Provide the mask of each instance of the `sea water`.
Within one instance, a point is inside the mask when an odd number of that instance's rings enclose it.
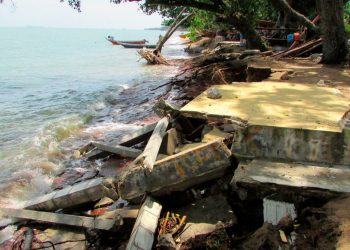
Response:
[[[71,159],[73,150],[92,140],[113,140],[117,135],[141,127],[137,121],[146,117],[151,111],[151,105],[161,93],[151,90],[163,83],[176,72],[176,68],[167,66],[150,66],[140,60],[135,49],[126,49],[120,46],[114,46],[104,38],[111,34],[118,40],[136,40],[147,39],[152,45],[163,32],[158,30],[116,30],[94,29],[68,29],[29,27],[21,28],[10,28],[0,27],[0,33],[0,205],[18,206],[25,200],[48,191],[55,174],[64,168],[65,163]],[[181,55],[183,49],[170,41],[163,52],[169,57]]]

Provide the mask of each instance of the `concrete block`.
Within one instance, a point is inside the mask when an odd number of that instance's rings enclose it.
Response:
[[[142,196],[147,192],[156,195],[163,195],[171,192],[184,190],[192,186],[200,183],[218,178],[224,175],[225,171],[231,164],[230,156],[231,152],[221,140],[207,143],[181,152],[158,161],[156,163],[151,173],[147,172],[141,167],[127,168],[118,181],[118,194],[124,199],[130,199]]]
[[[154,200],[152,198],[148,197],[141,208],[137,219],[135,223],[126,250],[151,250],[153,245],[154,240],[154,236],[158,225],[158,222],[162,208],[162,206]]]
[[[81,204],[98,200],[106,196],[114,200],[118,199],[118,196],[112,185],[104,178],[95,178],[97,179],[88,180],[77,184],[72,186],[69,186],[61,190],[52,192],[52,193],[45,195],[39,197],[27,202],[24,206],[25,209],[29,209],[43,211],[53,211],[58,209],[72,207]]]
[[[312,196],[316,197],[317,192],[321,192],[322,196],[327,195],[327,192],[334,193],[350,193],[350,170],[343,168],[332,168],[326,165],[313,165],[306,163],[302,164],[278,162],[274,162],[262,160],[254,160],[247,165],[240,163],[231,182],[232,187],[237,191],[241,188],[260,192],[276,192],[277,189],[280,192],[294,192],[300,195]]]

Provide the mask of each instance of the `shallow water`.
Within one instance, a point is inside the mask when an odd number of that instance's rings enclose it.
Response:
[[[166,66],[149,66],[142,62],[138,62],[139,56],[135,50],[112,45],[103,38],[110,34],[120,40],[129,40],[146,39],[154,44],[162,32],[150,30],[57,29],[51,28],[0,28],[0,139],[0,205],[18,206],[23,201],[48,190],[55,174],[67,165],[74,149],[91,140],[101,140],[114,141],[121,133],[136,129],[142,124],[137,121],[146,117],[150,112],[156,97],[160,95],[162,90],[150,91],[154,87],[158,86],[175,74],[177,68]],[[164,48],[164,54],[171,57],[183,56],[182,47],[177,45],[178,41],[176,35]]]

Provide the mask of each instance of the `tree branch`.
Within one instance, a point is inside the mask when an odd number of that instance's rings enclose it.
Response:
[[[290,15],[296,19],[301,23],[306,26],[309,30],[318,31],[318,27],[313,23],[306,17],[292,8],[286,0],[269,0],[272,5],[278,10],[282,10]]]

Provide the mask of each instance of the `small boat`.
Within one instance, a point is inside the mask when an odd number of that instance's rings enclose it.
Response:
[[[121,45],[125,48],[141,49],[143,48],[154,49],[155,49],[157,45],[140,44],[134,44],[123,43],[119,44]]]
[[[149,42],[145,39],[141,40],[129,41],[119,41],[115,40],[113,36],[109,36],[105,38],[107,39],[105,40],[107,40],[113,44],[113,45],[130,44],[140,44],[138,45],[144,44]]]

